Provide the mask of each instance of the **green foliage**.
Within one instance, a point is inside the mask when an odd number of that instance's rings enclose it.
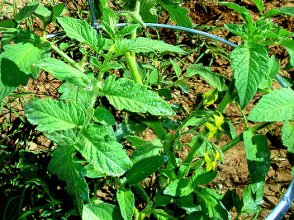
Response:
[[[280,70],[280,62],[270,48],[275,43],[284,47],[289,55],[289,62],[286,69],[294,66],[293,33],[280,27],[268,18],[278,15],[293,15],[293,8],[283,8],[266,11],[262,0],[252,0],[260,13],[260,19],[255,21],[247,9],[231,2],[221,3],[241,15],[244,24],[225,24],[228,30],[242,38],[243,43],[233,50],[229,60],[234,76],[226,77],[199,62],[204,54],[200,54],[196,63],[190,65],[187,61],[189,47],[175,46],[162,41],[136,35],[144,30],[144,22],[156,22],[162,8],[178,26],[193,27],[187,15],[188,10],[181,7],[182,1],[160,0],[119,1],[116,7],[123,7],[121,11],[114,11],[106,0],[94,1],[101,27],[100,31],[94,30],[87,20],[61,16],[65,5],[43,6],[38,1],[28,4],[16,13],[15,18],[0,22],[1,40],[0,69],[0,107],[8,110],[19,96],[25,112],[19,115],[21,123],[31,123],[26,130],[16,131],[24,136],[24,141],[14,147],[14,153],[5,152],[8,147],[0,145],[0,169],[18,189],[15,196],[5,202],[3,218],[8,220],[7,213],[12,213],[15,218],[65,219],[75,217],[85,219],[177,219],[230,219],[230,210],[235,208],[240,218],[243,214],[253,216],[260,211],[264,193],[265,180],[270,164],[270,155],[266,136],[255,133],[274,122],[284,122],[281,135],[283,143],[292,154],[294,150],[294,94],[291,88],[270,89],[275,76]],[[223,162],[224,152],[244,140],[250,182],[240,198],[232,189],[224,194],[210,187],[218,174],[217,163]],[[28,94],[21,89],[32,78],[37,79],[41,70],[61,81],[57,96],[44,98],[42,94]],[[18,150],[22,145],[29,145],[41,133],[53,142],[48,149],[44,151],[46,155],[37,158],[49,160],[43,163],[31,161]],[[198,76],[213,89],[201,94],[193,94],[193,106],[186,111],[176,94],[193,92],[189,85]],[[237,137],[235,125],[225,113],[226,106],[237,105],[244,120],[244,129]],[[53,22],[59,24],[67,36],[61,41],[51,41],[45,38],[46,28]],[[31,31],[21,29],[24,23],[35,17],[40,18],[43,36],[38,38],[33,27]],[[247,115],[242,111],[258,92],[263,96]],[[10,164],[16,151],[21,156],[17,164]],[[221,141],[226,134],[229,140],[223,147],[218,146]],[[36,192],[35,185],[43,189],[36,194],[28,195],[27,191]],[[115,26],[122,20],[128,23],[123,28]],[[259,122],[253,127],[248,126],[248,121]],[[16,209],[11,206],[22,200]],[[1,180],[7,185],[7,177]],[[13,133],[4,138],[10,139]],[[8,187],[6,193],[13,191]],[[39,165],[44,169],[39,171]]]

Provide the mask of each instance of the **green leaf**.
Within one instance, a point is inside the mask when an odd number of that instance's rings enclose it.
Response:
[[[255,43],[252,47],[244,46],[239,46],[238,48],[234,49],[231,55],[232,62],[231,65],[234,72],[235,84],[240,102],[241,107],[244,108],[248,104],[255,94],[259,85],[268,69],[269,58],[266,49],[262,46]]]
[[[277,74],[279,73],[280,69],[280,64],[279,62],[274,55],[269,59],[268,68],[268,69],[259,85],[259,89],[262,89],[271,88],[272,84],[272,81]]]
[[[224,206],[221,201],[222,196],[218,195],[215,191],[215,190],[207,188],[203,188],[205,189],[201,189],[201,191],[197,193],[197,197],[199,200],[203,211],[207,213],[211,219],[214,218],[226,220],[230,219],[229,218],[229,214],[225,207]]]
[[[262,16],[265,18],[273,17],[275,16],[285,14],[283,15],[294,16],[294,8],[292,7],[282,7],[280,8],[275,8],[268,11]]]
[[[194,190],[194,189],[191,185],[189,179],[185,178],[180,178],[182,179],[178,179],[172,182],[164,189],[163,193],[166,195],[181,197],[187,196],[193,192]]]
[[[59,130],[66,130],[78,127],[83,125],[86,117],[83,110],[77,105],[71,101],[59,101],[48,98],[43,99],[35,99],[30,101],[25,107],[25,114],[28,119],[33,125],[37,125],[37,129],[44,132],[51,132]]]
[[[146,158],[145,158],[141,160],[134,164],[132,168],[128,170],[126,174],[127,182],[130,184],[136,184],[142,181],[153,173],[157,171],[167,160],[168,159],[167,156],[158,155],[150,157]]]
[[[256,122],[268,122],[283,121],[294,120],[294,92],[292,89],[288,88],[281,88],[283,89],[279,89],[275,90],[268,94],[262,97],[260,100],[250,113],[247,119]]]
[[[34,11],[34,15],[42,20],[44,24],[48,24],[50,22],[52,13],[47,7],[40,5],[39,5],[37,9]]]
[[[290,38],[282,40],[281,45],[285,47],[287,52],[289,55],[289,63],[291,67],[294,67],[294,40],[292,39],[288,39]]]
[[[19,23],[23,20],[31,16],[35,11],[38,7],[39,5],[39,1],[34,1],[36,2],[29,3],[23,8],[21,9],[15,17],[15,20]]]
[[[1,106],[1,102],[5,100],[4,99],[15,91],[16,87],[12,87],[4,86],[1,82],[0,80],[0,104]],[[0,114],[1,112],[1,107],[0,109]]]
[[[142,20],[146,23],[157,23],[158,20],[157,17],[156,0],[141,0],[140,3],[140,14],[142,18]]]
[[[226,84],[225,77],[222,76],[211,71],[212,70],[208,67],[203,66],[203,64],[193,64],[187,71],[187,77],[191,77],[195,75],[198,75],[205,80],[208,84],[214,88],[216,88],[220,91],[224,91],[228,89],[227,85]]]
[[[246,33],[244,29],[244,25],[243,24],[241,25],[236,24],[232,23],[230,24],[226,24],[224,25],[226,29],[230,30],[229,31],[237,36],[239,36],[243,39],[246,39]]]
[[[114,45],[115,47],[115,52],[117,56],[123,55],[124,54],[128,52],[145,53],[155,52],[164,53],[164,52],[175,53],[185,54],[186,52],[182,49],[180,47],[165,43],[165,42],[159,40],[155,40],[148,38],[139,37],[135,39],[120,39],[116,41]]]
[[[59,146],[57,150],[52,153],[53,156],[48,166],[48,170],[53,173],[57,175],[59,179],[65,181],[67,184],[67,191],[77,199],[85,202],[89,202],[89,191],[88,186],[84,178],[81,174],[82,165],[78,162],[74,161],[73,157],[73,153],[74,149],[72,146]]]
[[[54,5],[52,9],[52,22],[55,22],[58,16],[59,17],[61,15],[65,7],[65,5],[61,3],[61,4]]]
[[[38,69],[32,65],[36,62],[44,57],[45,57],[49,49],[47,44],[46,43],[42,44],[39,44],[27,42],[25,43],[20,43],[5,45],[4,47],[4,51],[1,55],[1,57],[7,59],[11,61],[16,65],[18,70],[28,75],[33,75],[35,79],[36,78],[37,78],[38,73]],[[15,75],[13,78],[16,79]]]
[[[255,196],[255,200],[256,204],[261,204],[263,199],[264,192],[265,178],[269,169],[270,165],[270,154],[267,140],[266,136],[262,135],[253,135],[252,131],[245,131],[243,134],[244,143],[247,161],[252,192]]]
[[[188,10],[184,8],[179,6],[179,4],[170,2],[166,4],[166,1],[158,0],[156,1],[165,9],[166,9],[171,17],[172,20],[175,21],[178,26],[182,26],[190,28],[192,28],[192,23],[189,17],[188,15],[187,17],[188,11]]]
[[[95,102],[97,95],[97,93],[94,88],[83,88],[67,82],[61,85],[58,90],[59,93],[62,93],[60,99],[66,101],[66,100],[70,100],[79,106],[84,110],[87,110],[93,106]]]
[[[250,30],[253,24],[253,20],[250,13],[249,12],[244,6],[240,6],[237,4],[230,2],[221,2],[220,4],[224,6],[228,7],[236,12],[240,15],[242,16],[242,17],[246,22],[249,26],[249,28]]]
[[[148,112],[153,115],[174,115],[174,113],[168,104],[154,92],[149,90],[143,85],[137,84],[133,81],[123,78],[116,80],[114,76],[109,76],[105,81],[102,89],[104,94],[112,105],[118,110],[124,109],[133,112],[137,112],[144,113]]]
[[[118,190],[116,194],[116,196],[119,206],[121,214],[124,220],[132,220],[133,214],[135,207],[135,201],[134,194],[129,190],[124,191],[122,190]]]
[[[82,155],[88,162],[93,164],[95,168],[106,175],[113,176],[120,176],[124,174],[132,165],[131,161],[126,153],[123,149],[121,144],[117,142],[112,129],[111,126],[107,126],[92,124],[87,126],[87,128],[80,133],[78,143],[75,147]]]
[[[61,80],[65,80],[68,82],[78,86],[85,87],[89,85],[90,81],[86,74],[75,68],[68,65],[62,61],[52,58],[47,58],[39,61],[35,63],[35,66],[51,74],[56,78]]]
[[[288,121],[286,122],[285,122],[282,128],[282,139],[283,145],[287,147],[288,152],[293,153],[294,153],[294,124],[292,122]]]
[[[158,155],[162,149],[161,147],[156,146],[149,143],[146,143],[141,146],[137,147],[137,149],[133,152],[132,156],[132,160],[134,164],[135,163],[145,158],[146,158]]]
[[[252,0],[258,9],[260,14],[261,13],[262,14],[264,8],[263,1],[264,0]]]
[[[115,125],[115,119],[111,112],[106,109],[106,108],[100,106],[96,108],[94,112],[94,120],[97,122],[101,123],[103,125]]]
[[[254,196],[251,189],[251,185],[247,185],[249,186],[246,186],[243,192],[242,197],[242,202],[243,204],[241,212],[250,213],[254,214],[258,213],[260,209],[258,205],[260,205],[255,202]]]
[[[120,214],[118,207],[111,204],[106,203],[102,203],[100,204],[87,204],[83,206],[82,219],[83,220],[121,220],[123,219]]]
[[[46,137],[47,137],[51,140],[56,144],[64,146],[71,146],[75,144],[77,139],[78,131],[78,129],[71,129],[67,130],[63,130],[50,132],[46,133]]]
[[[16,28],[17,26],[17,21],[16,23],[14,19],[9,19],[7,20],[1,20],[0,23],[0,27],[9,28]]]
[[[116,24],[118,23],[118,17],[116,13],[111,8],[107,7],[103,7],[102,12],[102,26],[103,30],[107,32],[112,39],[114,39],[116,38],[117,30]]]
[[[60,23],[66,33],[67,36],[78,41],[78,42],[87,44],[88,45],[94,50],[98,52],[102,49],[105,44],[105,39],[104,39],[98,34],[96,30],[91,27],[86,21],[81,20],[68,17],[62,17],[57,18],[58,23]]]

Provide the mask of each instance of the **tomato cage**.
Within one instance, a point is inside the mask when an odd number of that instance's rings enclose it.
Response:
[[[225,44],[234,48],[238,47],[238,45],[218,36],[202,31],[190,28],[185,27],[166,24],[152,23],[144,23],[145,28],[158,28],[169,29],[188,33],[209,38],[213,40],[221,42]],[[271,213],[267,216],[266,220],[282,220],[286,213],[291,206],[293,202],[294,198],[294,177],[288,187],[286,192]],[[97,23],[92,0],[88,0],[88,2],[92,19],[92,27],[97,30],[101,29],[103,27]],[[280,85],[284,88],[288,87],[287,83],[284,81],[281,75],[277,74],[275,78]],[[65,33],[63,31],[52,34],[48,34],[45,38],[48,39],[64,35]],[[118,23],[116,27],[123,27],[127,25],[127,23]]]

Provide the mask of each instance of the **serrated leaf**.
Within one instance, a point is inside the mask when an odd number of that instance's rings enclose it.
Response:
[[[216,88],[220,91],[224,91],[228,89],[227,85],[226,84],[225,77],[222,76],[211,71],[212,70],[208,67],[203,66],[203,64],[193,64],[187,71],[187,77],[191,77],[195,75],[198,75],[205,80],[208,84],[214,88]]]
[[[171,17],[172,20],[175,21],[178,26],[182,26],[190,28],[192,28],[192,23],[190,19],[187,14],[188,14],[188,10],[185,8],[179,6],[179,4],[175,3],[171,3],[171,2],[166,4],[165,1],[157,0],[158,4],[159,2],[161,6],[166,9]]]
[[[61,80],[65,80],[68,82],[78,86],[85,87],[89,85],[90,81],[86,74],[79,70],[75,68],[68,65],[62,61],[52,58],[47,58],[39,61],[34,64],[37,67],[51,74],[56,78]]]
[[[107,98],[112,105],[118,110],[124,109],[133,112],[137,112],[144,113],[148,112],[154,115],[174,115],[174,113],[168,104],[154,92],[149,90],[143,85],[137,84],[133,81],[123,78],[117,80],[111,76],[106,79],[103,85],[103,93]]]
[[[246,33],[245,32],[243,23],[242,25],[238,24],[240,25],[232,23],[231,23],[230,24],[226,24],[224,25],[229,31],[237,36],[240,36],[243,40],[246,36]]]
[[[259,85],[259,89],[271,88],[272,84],[272,81],[274,78],[279,72],[280,68],[280,64],[278,60],[277,60],[275,56],[271,56],[270,60],[269,58],[268,69],[262,80]]]
[[[103,203],[99,204],[87,204],[83,206],[82,219],[83,220],[121,220],[123,219],[120,214],[119,209],[118,207],[111,204],[106,203]]]
[[[120,39],[116,41],[114,45],[115,47],[115,52],[117,56],[123,55],[124,54],[128,52],[145,53],[155,52],[164,53],[164,52],[175,53],[185,54],[186,52],[182,49],[180,47],[165,43],[165,42],[159,40],[155,40],[148,38],[139,37],[135,39]]]
[[[27,43],[20,43],[5,45],[4,47],[4,51],[1,55],[2,59],[4,58],[9,60],[11,61],[17,66],[18,70],[28,75],[33,75],[37,79],[38,69],[32,65],[39,60],[46,56],[46,54],[48,51],[48,46],[46,43],[37,45],[34,43],[25,42]]]
[[[53,156],[48,166],[48,170],[53,173],[57,175],[59,179],[65,181],[67,184],[67,190],[71,195],[75,196],[75,198],[84,202],[89,202],[89,189],[87,184],[84,178],[81,174],[81,169],[83,168],[81,164],[73,160],[73,150],[74,150],[72,146],[59,146],[57,150],[52,153]]]
[[[229,218],[229,214],[225,207],[224,206],[221,201],[222,196],[217,194],[214,189],[205,188],[203,189],[201,189],[200,192],[197,193],[197,198],[199,199],[201,206],[202,210],[208,214],[210,218],[219,218],[224,220],[228,220]]]
[[[31,16],[35,11],[38,7],[39,5],[39,1],[34,1],[36,2],[29,3],[23,8],[21,9],[15,17],[15,20],[19,23],[23,20]]]
[[[102,49],[105,44],[105,39],[104,39],[99,35],[95,29],[94,29],[85,21],[73,18],[67,17],[62,17],[57,18],[58,23],[60,23],[66,33],[67,36],[78,41],[78,42],[87,44],[88,45],[94,50],[98,52]]]
[[[43,99],[36,99],[32,100],[25,106],[24,111],[25,109],[25,114],[28,119],[33,125],[37,125],[37,129],[44,132],[51,132],[61,130],[66,130],[82,126],[85,121],[86,116],[83,110],[77,105],[71,101],[59,101],[48,98]]]
[[[70,100],[72,101],[83,109],[86,110],[87,110],[92,107],[96,99],[98,93],[94,92],[93,88],[83,88],[67,82],[65,83],[64,83],[59,87],[58,92],[62,94],[60,98],[62,100]]]
[[[281,88],[283,89],[279,89],[275,90],[268,94],[262,97],[260,100],[252,110],[247,119],[256,122],[267,122],[284,121],[293,120],[294,118],[294,91],[288,88]]]
[[[119,206],[121,213],[122,216],[124,220],[132,220],[134,210],[135,206],[135,201],[134,194],[129,190],[124,191],[122,190],[118,190],[116,194],[116,196]]]
[[[46,133],[46,137],[47,137],[51,140],[56,144],[64,146],[71,146],[75,144],[77,137],[78,133],[78,129],[68,129],[70,130],[65,130],[50,132]]]
[[[95,168],[106,175],[113,176],[120,176],[124,174],[132,165],[131,161],[126,153],[123,149],[121,144],[117,142],[112,129],[111,126],[106,126],[93,124],[87,126],[87,128],[80,133],[78,143],[75,147],[89,163],[93,164]]]
[[[261,204],[263,198],[264,192],[265,177],[266,177],[268,170],[270,166],[270,153],[268,148],[268,144],[266,136],[262,135],[255,135],[250,131],[245,131],[243,134],[244,143],[247,161],[252,192],[255,196],[255,200],[256,204]]]
[[[283,145],[287,147],[288,152],[293,153],[294,153],[294,124],[292,122],[288,121],[286,122],[285,122],[282,128],[282,139]]]
[[[252,47],[244,46],[240,46],[232,51],[231,56],[232,61],[231,66],[234,71],[235,84],[240,102],[241,107],[244,108],[248,104],[255,94],[259,85],[268,69],[269,58],[266,49],[262,46],[255,43]]]
[[[157,171],[168,159],[167,156],[158,155],[150,157],[146,158],[145,158],[141,160],[134,164],[132,168],[128,170],[126,174],[127,182],[130,184],[136,184],[142,181],[153,173]]]

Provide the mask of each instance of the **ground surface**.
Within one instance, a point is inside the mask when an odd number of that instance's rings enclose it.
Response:
[[[280,127],[276,125],[262,132],[270,137],[271,166],[267,177],[264,202],[263,206],[265,209],[258,218],[263,220],[269,212],[277,203],[285,191],[291,179],[291,168],[286,151],[282,146],[280,139]],[[224,191],[235,187],[240,194],[244,186],[248,184],[248,172],[244,149],[242,144],[239,145],[225,153],[225,157],[224,163],[219,165],[219,174],[212,187],[217,187]],[[204,1],[200,0],[196,1],[184,1],[184,6],[190,10],[190,16],[196,27],[207,29],[211,26],[221,27],[225,24],[233,22],[241,22],[240,17],[232,11],[219,6],[217,2],[212,0]],[[19,110],[18,114],[12,114],[9,111],[4,114],[0,115],[0,123],[8,123],[12,125],[0,131],[0,144],[16,146],[17,140],[21,138],[23,134],[14,134],[13,128],[17,127],[22,133],[31,132],[32,128],[19,128],[22,113],[21,106],[15,108]],[[23,89],[30,93],[36,93],[51,96],[57,96],[56,92],[60,82],[45,74],[41,74],[40,78],[31,82]],[[195,99],[195,93],[206,91],[209,87],[200,80],[189,81],[191,89],[191,93],[187,95],[178,92],[174,94],[177,100],[188,112]],[[50,148],[51,142],[37,132],[27,143],[30,150],[41,150]],[[238,132],[242,132],[241,116],[235,106],[229,106],[225,112],[232,120]],[[231,73],[226,60],[218,56],[212,61],[212,66],[215,71],[224,73],[230,75]],[[294,1],[288,0],[286,1],[266,1],[265,5],[267,9],[284,6],[294,6]],[[288,30],[293,31],[293,18],[278,17],[274,20]],[[77,1],[73,3],[70,1],[64,1],[69,8],[71,13],[75,13],[76,9],[85,7],[85,1]],[[237,2],[241,5],[253,10],[253,15],[257,17],[257,12],[252,3],[248,0],[236,0],[232,2]],[[175,40],[174,33],[167,31],[163,31],[162,39],[169,41]],[[279,57],[281,61],[282,66],[288,62],[285,58],[285,52],[277,48]],[[226,31],[215,28],[212,32],[222,37],[226,36]],[[294,206],[289,211],[287,216],[294,214]],[[189,41],[187,36],[183,36],[181,40],[185,42]],[[192,56],[186,62],[192,62],[197,58]],[[233,40],[237,43],[241,42],[238,38]],[[18,0],[20,6],[24,1]],[[225,144],[225,140],[220,143],[220,145]],[[249,104],[247,111],[251,108]],[[56,31],[53,27],[51,31]],[[226,49],[231,50],[231,49],[225,46]],[[209,63],[210,59],[205,62]]]

